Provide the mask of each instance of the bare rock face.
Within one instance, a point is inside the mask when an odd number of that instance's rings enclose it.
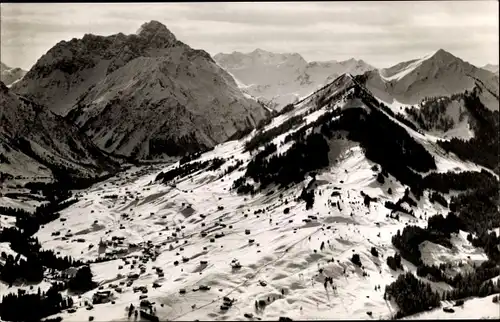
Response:
[[[300,55],[296,53],[274,53],[259,49],[249,53],[234,52],[230,54],[220,53],[214,56],[214,60],[234,76],[240,83],[241,88],[251,95],[266,102],[278,111],[286,105],[306,96],[345,73],[349,73],[353,75],[358,75],[375,68],[361,60],[350,59],[345,61],[308,62]]]
[[[94,177],[117,168],[118,164],[99,150],[86,136],[80,133],[78,128],[60,116],[54,114],[42,106],[24,97],[12,93],[6,85],[0,82],[0,104],[2,108],[0,114],[0,171],[3,175],[15,177],[21,176],[29,180],[44,178],[51,180],[64,173],[65,176],[82,177]]]
[[[169,155],[179,155],[205,148],[209,148],[228,139],[236,133],[253,127],[269,113],[261,104],[244,96],[231,76],[214,62],[208,53],[202,50],[196,50],[181,42],[162,24],[155,20],[142,25],[136,34],[128,35],[119,34],[106,37],[86,34],[82,39],[61,42],[48,51],[13,89],[45,105],[55,113],[62,115],[79,126],[99,148],[109,152],[141,159]]]
[[[449,96],[471,90],[477,86],[482,89],[481,100],[487,108],[498,111],[499,83],[498,75],[470,64],[441,49],[423,58],[400,63],[389,68],[367,72],[364,76],[364,85],[377,97],[389,104],[395,101],[405,104],[418,104],[426,97]]]

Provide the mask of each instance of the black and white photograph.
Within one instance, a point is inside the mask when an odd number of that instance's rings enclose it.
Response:
[[[0,321],[80,322],[85,321],[260,321],[500,319],[499,1],[433,1],[147,2],[0,3]]]

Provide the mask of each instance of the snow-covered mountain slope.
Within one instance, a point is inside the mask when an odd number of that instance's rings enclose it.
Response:
[[[373,94],[388,104],[390,104],[395,100],[404,104],[418,104],[425,97],[448,96],[470,90],[478,85],[484,88],[482,100],[488,108],[494,110],[499,108],[499,79],[497,75],[483,69],[476,67],[441,49],[436,52],[419,59],[401,63],[389,68],[367,72],[364,76],[363,83]]]
[[[450,97],[441,97],[425,98],[419,104],[413,105],[405,104],[395,101],[387,107],[396,115],[408,121],[418,128],[422,132],[430,137],[446,139],[458,138],[468,140],[474,136],[473,130],[470,123],[475,119],[468,110],[465,103],[464,94],[458,94]],[[383,100],[379,100],[380,103],[385,104]]]
[[[442,307],[453,308],[454,312],[450,313],[445,312],[442,308],[438,308],[410,317],[403,319],[407,320],[415,319],[420,320],[436,320],[459,319],[490,319],[494,320],[499,318],[500,314],[500,301],[493,301],[493,298],[498,297],[498,293],[497,295],[492,295],[482,298],[474,298],[469,300],[462,306],[455,306],[453,301],[442,301]]]
[[[65,115],[85,132],[97,146],[106,151],[138,158],[149,158],[161,155],[179,155],[210,147],[227,139],[237,132],[254,126],[267,115],[267,110],[254,100],[245,97],[238,88],[233,78],[215,63],[205,51],[193,49],[181,42],[161,23],[153,21],[143,25],[136,34],[126,36],[121,34],[106,37],[86,35],[81,39],[60,42],[41,57],[21,82],[12,87],[16,92],[25,94],[48,106],[56,113]]]
[[[251,95],[265,100],[278,110],[289,104],[307,96],[325,84],[330,82],[343,73],[350,73],[354,75],[358,75],[375,68],[361,60],[350,59],[345,61],[307,62],[303,57],[296,53],[290,53],[282,54],[269,52],[261,49],[257,49],[250,53],[234,52],[230,54],[219,53],[214,56],[214,60],[229,72],[244,85],[243,88]]]
[[[80,177],[94,177],[107,171],[116,168],[118,164],[95,147],[86,136],[79,133],[78,128],[61,117],[56,115],[30,100],[12,93],[4,84],[0,82],[0,119],[1,123],[0,132],[0,172],[5,179],[25,179],[25,181],[51,181],[59,175],[64,175]]]
[[[26,71],[25,71],[20,68],[12,68],[1,62],[0,63],[0,81],[2,81],[5,85],[9,87],[9,86],[23,78],[26,73]]]
[[[484,69],[493,73],[497,75],[498,77],[499,71],[499,65],[488,64],[482,67],[482,69]]]
[[[153,303],[155,315],[161,320],[276,320],[280,317],[303,320],[312,319],[385,319],[393,317],[398,307],[384,296],[384,288],[403,272],[389,268],[386,261],[397,252],[391,241],[393,236],[408,225],[426,226],[427,218],[438,213],[447,213],[448,209],[429,200],[429,194],[426,190],[415,206],[397,202],[404,198],[406,187],[391,174],[384,174],[372,159],[377,157],[369,146],[359,146],[366,139],[380,140],[381,154],[389,154],[388,146],[401,139],[402,155],[389,155],[395,167],[412,167],[411,173],[477,171],[480,167],[447,154],[432,139],[405,126],[378,109],[375,99],[349,75],[343,75],[296,104],[292,110],[275,118],[261,129],[238,141],[226,142],[190,161],[134,168],[79,192],[79,200],[61,212],[61,219],[45,224],[36,235],[44,247],[76,258],[102,261],[90,265],[96,281],[103,290],[110,290],[113,302],[91,305],[94,290],[74,297],[76,312],[65,311],[58,315],[66,321],[83,321],[92,316],[94,321],[126,321],[129,304],[138,308],[143,298]],[[464,231],[452,235],[450,249],[429,243],[421,246],[427,252],[439,251],[439,258],[425,256],[426,263],[437,263],[447,257],[447,262],[454,270],[463,271],[487,259],[481,249],[470,245]],[[317,167],[299,180],[282,184],[268,183],[267,187],[253,194],[236,194],[234,184],[244,175],[256,170],[256,160],[263,156],[272,164],[277,159],[279,167],[267,173],[267,177],[287,171],[280,179],[294,176],[313,164]],[[276,152],[267,148],[248,151],[248,142],[255,141],[276,144]],[[325,146],[311,139],[299,140],[300,133],[308,138],[322,132],[328,145],[325,164]],[[256,187],[263,186],[266,173],[264,167],[261,174],[246,182]],[[413,210],[407,213],[386,209],[387,201]],[[312,192],[315,201],[310,208],[302,201],[303,191]],[[418,277],[440,292],[452,287]],[[425,147],[419,153],[432,155],[432,161],[411,152],[418,149],[412,140]],[[417,268],[410,261],[402,260],[404,271],[415,272]],[[377,126],[379,119],[387,122],[361,138],[363,132]],[[298,162],[281,159],[288,152],[296,157]],[[353,264],[354,255],[359,255],[361,266]],[[382,133],[387,125],[399,131]],[[310,145],[312,149],[304,153],[299,146]],[[433,163],[427,172],[420,163]],[[56,280],[54,275],[47,275],[45,280]],[[464,308],[475,307],[466,300]],[[444,196],[448,202],[454,191]],[[331,285],[324,281],[332,277]]]

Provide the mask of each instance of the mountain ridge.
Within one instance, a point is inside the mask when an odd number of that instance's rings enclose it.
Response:
[[[30,100],[12,93],[1,81],[0,99],[2,107],[2,112],[0,116],[2,123],[0,135],[2,161],[0,165],[0,172],[13,179],[21,175],[29,180],[36,181],[42,176],[44,180],[58,180],[62,178],[89,178],[111,173],[117,170],[119,161],[103,153],[93,145],[87,137],[81,134],[77,128],[63,118],[49,111],[44,107],[35,103]]]
[[[397,64],[391,67],[365,73],[364,78],[365,86],[379,98],[387,103],[392,104],[394,100],[402,104],[418,104],[424,97],[449,96],[473,89],[478,81],[489,91],[481,98],[487,107],[493,110],[498,108],[498,88],[499,80],[498,76],[466,62],[443,49],[434,52],[421,58]]]

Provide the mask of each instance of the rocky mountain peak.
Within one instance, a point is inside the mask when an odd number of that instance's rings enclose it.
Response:
[[[26,77],[13,88],[18,94],[25,95],[75,124],[100,148],[108,152],[140,158],[153,158],[164,155],[180,155],[213,146],[228,139],[234,134],[254,126],[266,116],[266,110],[259,104],[243,95],[230,75],[214,63],[209,54],[202,50],[195,50],[180,41],[162,24],[155,20],[141,25],[136,34],[103,36],[87,35],[83,38],[57,45],[41,58]]]
[[[256,55],[268,55],[273,53],[264,50],[260,48],[256,48],[255,50],[251,52],[251,54]]]
[[[172,34],[165,25],[155,20],[152,20],[152,21],[142,24],[140,28],[137,30],[136,34],[140,36],[145,36],[157,33],[160,34],[169,33],[167,34]]]
[[[163,40],[164,43],[173,43],[177,40],[174,34],[164,25],[158,21],[152,20],[152,21],[144,23],[138,30],[136,33],[139,37],[147,39],[151,41],[154,39],[157,44],[158,40]]]
[[[444,63],[458,60],[461,61],[459,58],[448,52],[443,49],[440,49],[436,51],[429,59],[437,62]]]

